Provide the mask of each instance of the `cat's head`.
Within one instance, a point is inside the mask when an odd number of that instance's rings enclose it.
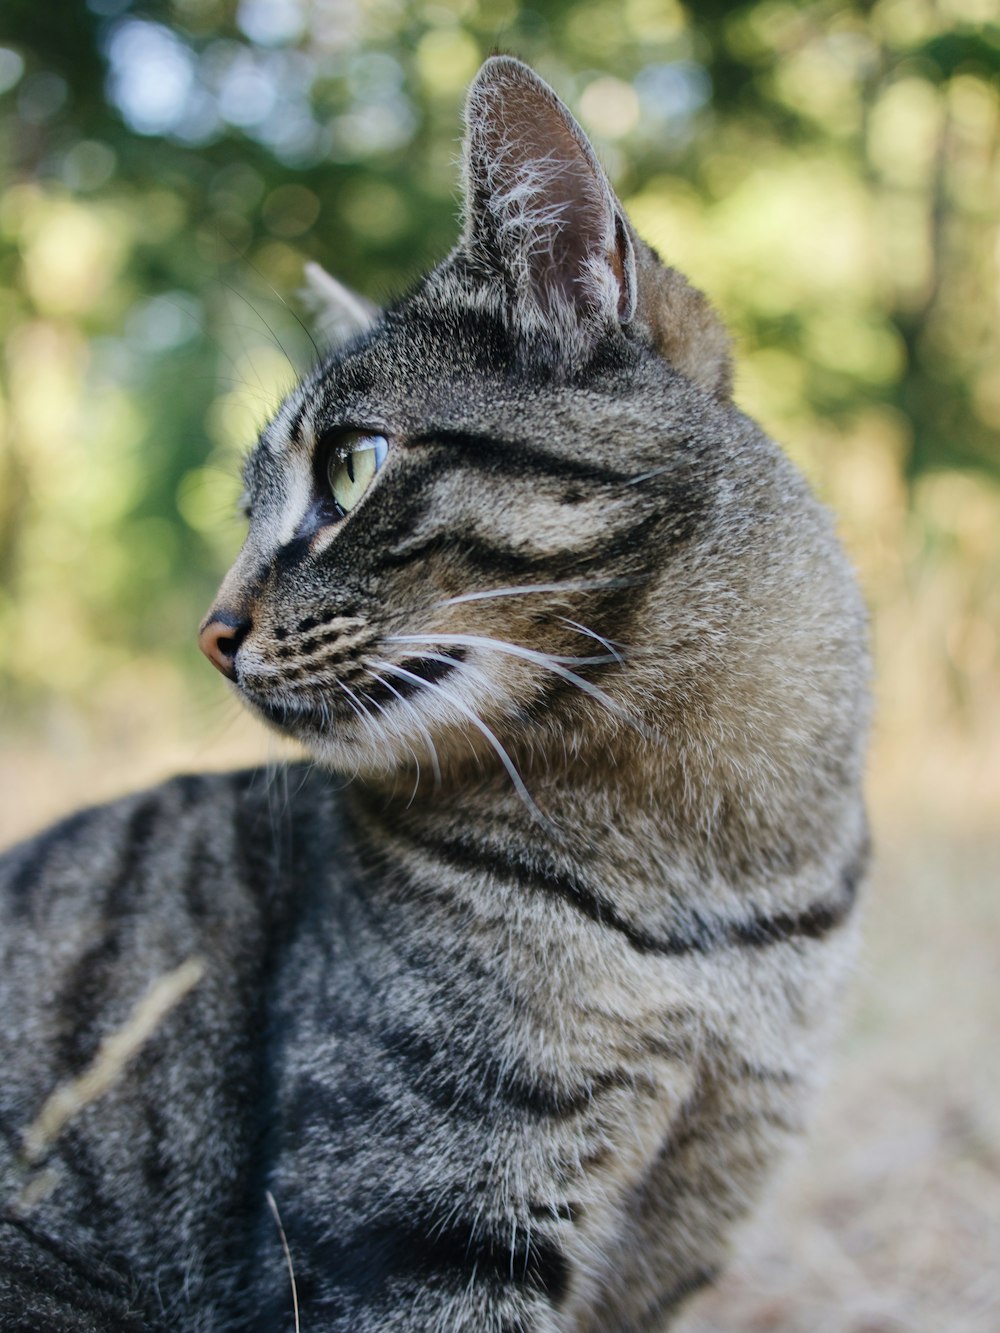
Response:
[[[642,635],[636,609],[675,554],[694,539],[710,502],[703,446],[730,385],[727,340],[706,301],[635,236],[582,130],[547,85],[517,60],[492,58],[469,91],[464,158],[465,226],[459,246],[409,296],[380,314],[320,276],[321,296],[349,337],[287,400],[263,433],[245,468],[250,533],[202,628],[201,646],[253,709],[337,767],[370,774],[461,765],[492,751],[511,771],[545,736],[574,749],[601,728],[628,726],[627,715],[641,713],[646,684],[631,674],[620,639],[632,650]]]

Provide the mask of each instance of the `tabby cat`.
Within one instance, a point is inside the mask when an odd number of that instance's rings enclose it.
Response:
[[[724,1264],[730,1233],[799,1124],[853,955],[853,906],[867,855],[860,782],[867,708],[865,614],[828,517],[780,451],[732,404],[728,342],[706,300],[635,235],[582,131],[552,91],[519,61],[497,56],[482,66],[466,105],[464,233],[454,252],[404,299],[379,314],[319,276],[331,321],[349,324],[349,338],[287,398],[246,463],[248,538],[201,632],[202,647],[255,714],[302,742],[317,760],[279,773],[189,777],[74,817],[8,853],[1,866],[0,1325],[4,1330],[438,1330],[605,1333],[663,1329]]]

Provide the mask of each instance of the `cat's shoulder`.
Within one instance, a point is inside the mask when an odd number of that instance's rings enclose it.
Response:
[[[185,773],[111,801],[82,808],[0,852],[0,921],[29,917],[36,926],[55,914],[67,921],[75,915],[134,913],[148,901],[168,913],[185,895],[219,903],[226,891],[239,883],[266,895],[283,877],[304,824],[323,826],[333,835],[339,820],[339,784],[310,764],[290,764],[212,773]]]

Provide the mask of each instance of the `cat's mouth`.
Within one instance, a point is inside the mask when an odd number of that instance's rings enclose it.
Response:
[[[253,712],[267,722],[290,734],[325,732],[350,719],[350,708],[337,708],[333,703],[323,706],[298,700],[294,702],[266,697],[246,687],[241,687],[240,692],[242,699]]]
[[[254,680],[240,679],[238,684],[240,695],[250,708],[265,721],[293,735],[342,733],[358,724],[367,727],[389,717],[393,709],[409,707],[411,700],[423,693],[438,691],[443,680],[466,658],[465,648],[451,647],[444,652],[407,658],[398,663],[380,662],[372,664],[363,681],[325,683],[307,691],[299,687],[292,698],[280,694],[282,682],[268,681],[266,689]]]

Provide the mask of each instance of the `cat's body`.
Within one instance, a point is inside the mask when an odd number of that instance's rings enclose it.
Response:
[[[187,779],[75,819],[7,856],[0,910],[3,1190],[13,1203],[0,1218],[0,1328],[291,1328],[292,1290],[270,1191],[287,1240],[304,1330],[659,1330],[721,1267],[730,1231],[798,1122],[853,951],[852,907],[866,856],[860,782],[866,707],[863,611],[826,516],[783,456],[729,401],[725,340],[702,299],[634,239],[575,125],[523,66],[497,59],[483,69],[469,106],[467,235],[447,263],[289,398],[248,466],[251,534],[202,635],[206,651],[255,707],[356,781],[347,786],[319,770]],[[195,957],[203,969],[109,1089],[78,1111],[50,1144],[48,1194],[16,1159],[21,1134],[55,1086],[81,1073],[153,981]]]

